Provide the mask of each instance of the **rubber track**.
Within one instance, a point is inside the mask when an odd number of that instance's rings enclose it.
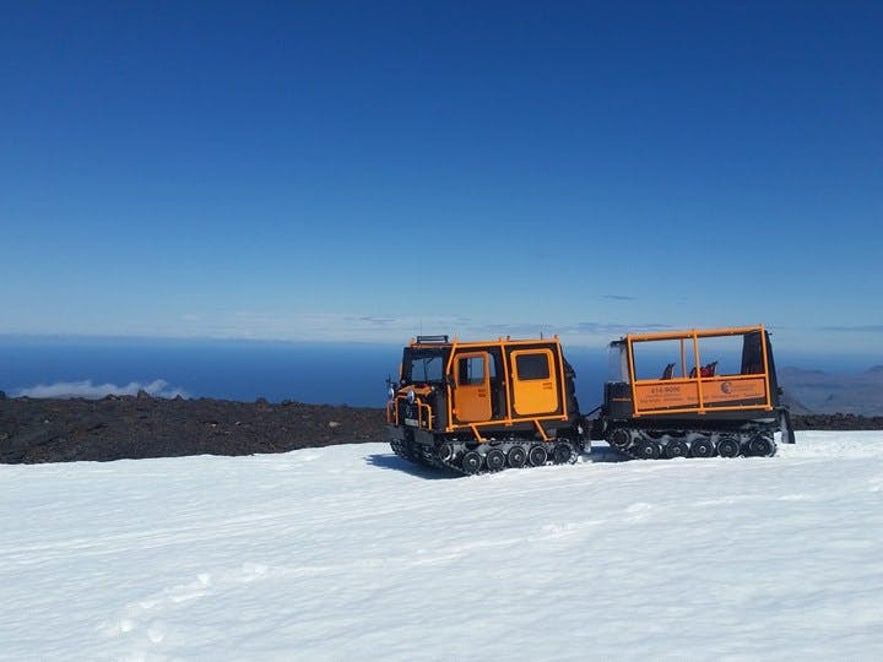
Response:
[[[460,462],[468,449],[463,441],[449,441],[456,446],[453,460],[443,460],[435,454],[434,449],[414,443],[410,444],[401,440],[391,440],[390,445],[395,454],[410,462],[424,466],[445,470],[467,476],[474,476],[514,469],[506,463],[499,471],[489,471],[484,461],[480,471],[472,473],[464,471]],[[547,444],[547,452],[548,458],[544,466],[556,464],[553,459],[553,451],[558,442],[518,441],[507,441],[500,445],[508,449],[517,444],[523,447],[524,451],[528,453],[531,447],[537,443]],[[581,453],[570,441],[566,441],[573,449],[570,459],[566,464],[574,464]],[[520,469],[534,468],[527,461]]]
[[[633,440],[628,447],[623,448],[608,442],[609,447],[616,452],[631,459],[640,460],[646,460],[648,459],[633,452],[637,440]],[[705,430],[686,430],[682,433],[685,440],[692,435],[697,435],[709,439],[715,435],[720,435],[720,432]],[[662,451],[658,460],[664,460],[671,459],[666,456],[664,452],[665,445],[658,440],[646,435],[642,438],[648,439],[660,444]],[[777,450],[777,445],[773,438],[769,439],[771,446],[771,452],[763,457],[771,457],[775,455]],[[740,441],[740,453],[735,457],[753,457],[745,453],[745,444]],[[706,459],[719,456],[715,447],[715,452],[707,458],[698,458],[691,455],[685,456],[689,459]],[[647,430],[632,428],[624,428],[636,432],[643,433]],[[724,436],[733,436],[726,432]],[[739,438],[743,435],[735,435]]]

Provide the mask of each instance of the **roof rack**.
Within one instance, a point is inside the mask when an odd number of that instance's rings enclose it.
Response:
[[[418,343],[449,343],[449,335],[418,335],[416,339]]]

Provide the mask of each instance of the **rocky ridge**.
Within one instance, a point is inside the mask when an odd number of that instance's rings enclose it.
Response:
[[[302,448],[348,443],[385,441],[385,417],[382,409],[308,404],[292,401],[273,403],[260,399],[252,403],[207,399],[155,398],[142,391],[136,396],[109,396],[101,400],[8,398],[0,391],[0,463],[33,463],[79,461],[100,461],[207,454],[236,456],[260,453],[280,453]],[[883,429],[883,417],[864,417],[851,414],[794,415],[795,429]]]
[[[101,400],[0,398],[0,463],[30,463],[76,461],[99,461],[206,454],[223,455],[242,455],[285,452],[301,448],[384,440],[384,413],[377,409],[307,404],[291,401],[273,404],[261,399],[251,403],[206,399],[161,399],[142,392],[135,396],[109,396]]]

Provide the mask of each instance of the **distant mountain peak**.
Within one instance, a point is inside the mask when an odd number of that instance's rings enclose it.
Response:
[[[826,373],[822,371],[797,368],[783,368],[779,374],[779,382],[793,401],[792,410],[796,413],[804,413],[804,409],[821,414],[843,413],[870,416],[883,415],[883,365],[878,365],[860,373]]]

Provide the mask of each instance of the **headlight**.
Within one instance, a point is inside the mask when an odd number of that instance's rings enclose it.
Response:
[[[388,386],[388,399],[392,400],[395,396],[395,390],[392,386]]]
[[[416,398],[415,393],[412,389],[407,392],[407,400],[409,404],[413,404],[414,403]]]

